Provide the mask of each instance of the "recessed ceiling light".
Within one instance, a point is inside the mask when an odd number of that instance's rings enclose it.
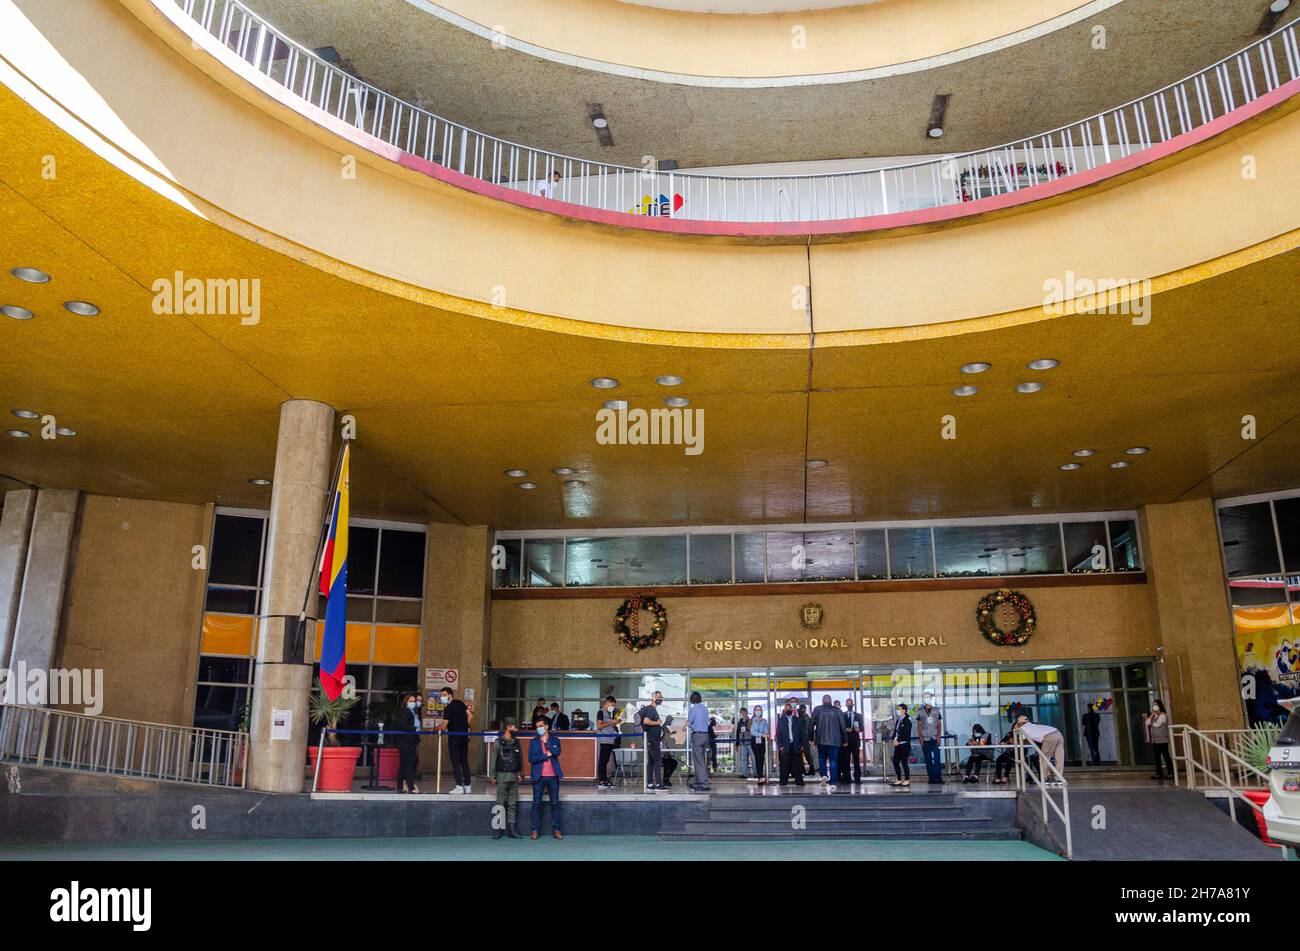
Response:
[[[944,136],[944,130],[939,127],[935,127],[928,130],[929,137],[934,138],[938,138]]]
[[[522,469],[512,468],[504,471],[504,475],[511,478],[522,478],[527,476],[527,471]]]
[[[1139,455],[1147,453],[1149,451],[1147,447],[1138,446],[1125,449],[1125,453],[1129,455]]]
[[[1113,469],[1120,469],[1128,467],[1133,463],[1127,460],[1120,460],[1109,464],[1109,467]]]
[[[92,303],[81,301],[66,301],[63,306],[68,311],[81,316],[94,316],[100,314],[100,308]]]
[[[674,386],[682,384],[683,380],[680,376],[672,375],[663,375],[656,378],[656,383],[663,386]]]
[[[960,369],[961,373],[972,374],[981,373],[986,371],[991,368],[991,364],[984,362],[973,362],[962,366]]]
[[[593,126],[598,129],[604,129],[608,127],[608,120],[603,116],[597,116],[592,119]]]
[[[15,438],[27,438],[31,435],[25,431],[14,429],[8,429],[4,431],[6,435]]]
[[[617,400],[607,400],[602,404],[602,408],[616,411],[628,409],[628,401],[619,399]]]
[[[1031,361],[1027,364],[1029,369],[1036,370],[1046,370],[1054,368],[1059,365],[1059,361],[1051,358],[1042,358]]]
[[[1040,382],[1026,382],[1017,385],[1016,390],[1021,393],[1032,393],[1037,392],[1043,389],[1044,384]]]
[[[1276,14],[1280,14],[1290,7],[1291,0],[1273,0],[1269,6],[1269,12]]]
[[[8,317],[19,320],[30,320],[34,316],[32,312],[24,308],[13,305],[1,305],[0,312]]]
[[[537,488],[537,484],[532,482],[523,482],[517,484],[517,488],[524,490],[531,490]]]
[[[954,396],[962,397],[974,395],[978,392],[978,388],[973,385],[963,385],[958,387],[957,387],[952,391]]]
[[[34,411],[23,409],[13,409],[11,411],[14,416],[25,419],[35,419],[39,418],[40,414]]]
[[[65,437],[72,437],[77,435],[77,431],[67,427],[57,427],[56,430],[57,435]]]
[[[590,381],[592,386],[599,389],[607,389],[619,387],[619,380],[607,377],[599,377]]]
[[[575,479],[568,479],[570,480],[565,480],[564,485],[571,486],[582,486],[586,485],[586,481]]]
[[[555,474],[564,476],[565,475],[570,475],[574,474],[576,470],[570,467],[556,467],[551,471]]]
[[[14,277],[26,282],[38,284],[48,283],[51,279],[49,274],[38,269],[27,267],[14,267],[10,272]]]
[[[262,478],[253,478],[248,480],[252,484],[258,486],[265,486],[271,484],[271,480]]]
[[[1082,464],[1073,462],[1062,464],[1059,468],[1064,471],[1073,471],[1082,468]]]
[[[810,459],[806,461],[806,468],[811,469],[819,469],[827,466],[828,464],[826,460],[820,459]]]
[[[690,405],[690,400],[687,398],[676,396],[664,398],[665,405],[672,407],[685,407]]]
[[[1093,449],[1080,449],[1073,451],[1072,455],[1079,457],[1089,457],[1095,455],[1096,451]]]

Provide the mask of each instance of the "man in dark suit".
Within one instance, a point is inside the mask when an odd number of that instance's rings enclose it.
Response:
[[[853,784],[861,784],[861,745],[863,733],[864,721],[861,713],[856,710],[852,699],[847,699],[844,705],[845,737],[838,763],[839,781],[846,784],[851,780]],[[850,758],[852,762],[851,778],[850,776]]]
[[[561,711],[558,703],[553,702],[550,706],[549,714],[550,718],[551,730],[558,732],[570,731],[570,721],[568,716]]]
[[[787,701],[782,714],[778,717],[775,731],[779,757],[779,769],[780,785],[787,785],[789,779],[792,775],[797,786],[805,785],[803,777],[802,757],[806,736],[806,719],[798,715],[791,702]]]

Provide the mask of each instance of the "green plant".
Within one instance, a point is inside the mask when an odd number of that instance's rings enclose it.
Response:
[[[241,707],[238,714],[236,728],[237,731],[247,733],[250,727],[252,708],[252,703],[244,703]]]
[[[1243,759],[1253,767],[1263,772],[1267,771],[1267,759],[1270,750],[1275,744],[1282,727],[1275,724],[1260,724],[1251,728],[1243,739],[1240,754]]]
[[[337,729],[339,723],[360,700],[356,697],[347,697],[344,693],[332,700],[328,698],[318,680],[318,689],[313,692],[311,701],[310,714],[312,722],[331,730]],[[333,746],[340,746],[337,734],[327,733],[324,745]]]

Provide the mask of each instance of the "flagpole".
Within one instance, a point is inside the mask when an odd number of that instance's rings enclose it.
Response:
[[[323,523],[318,535],[318,541],[309,579],[305,589],[302,605],[297,620],[293,639],[288,652],[295,662],[304,663],[306,616],[307,607],[314,589],[319,586],[320,580],[321,560],[333,515],[333,498],[338,489],[338,482],[342,467],[343,459],[351,440],[344,437],[333,468],[333,473],[326,492]]]

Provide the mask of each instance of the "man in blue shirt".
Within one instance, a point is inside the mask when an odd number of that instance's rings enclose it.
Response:
[[[699,791],[707,791],[711,788],[708,762],[709,748],[709,713],[699,692],[693,692],[690,697],[691,705],[688,712],[687,724],[689,736],[689,744],[694,770],[694,784],[689,788]]]

